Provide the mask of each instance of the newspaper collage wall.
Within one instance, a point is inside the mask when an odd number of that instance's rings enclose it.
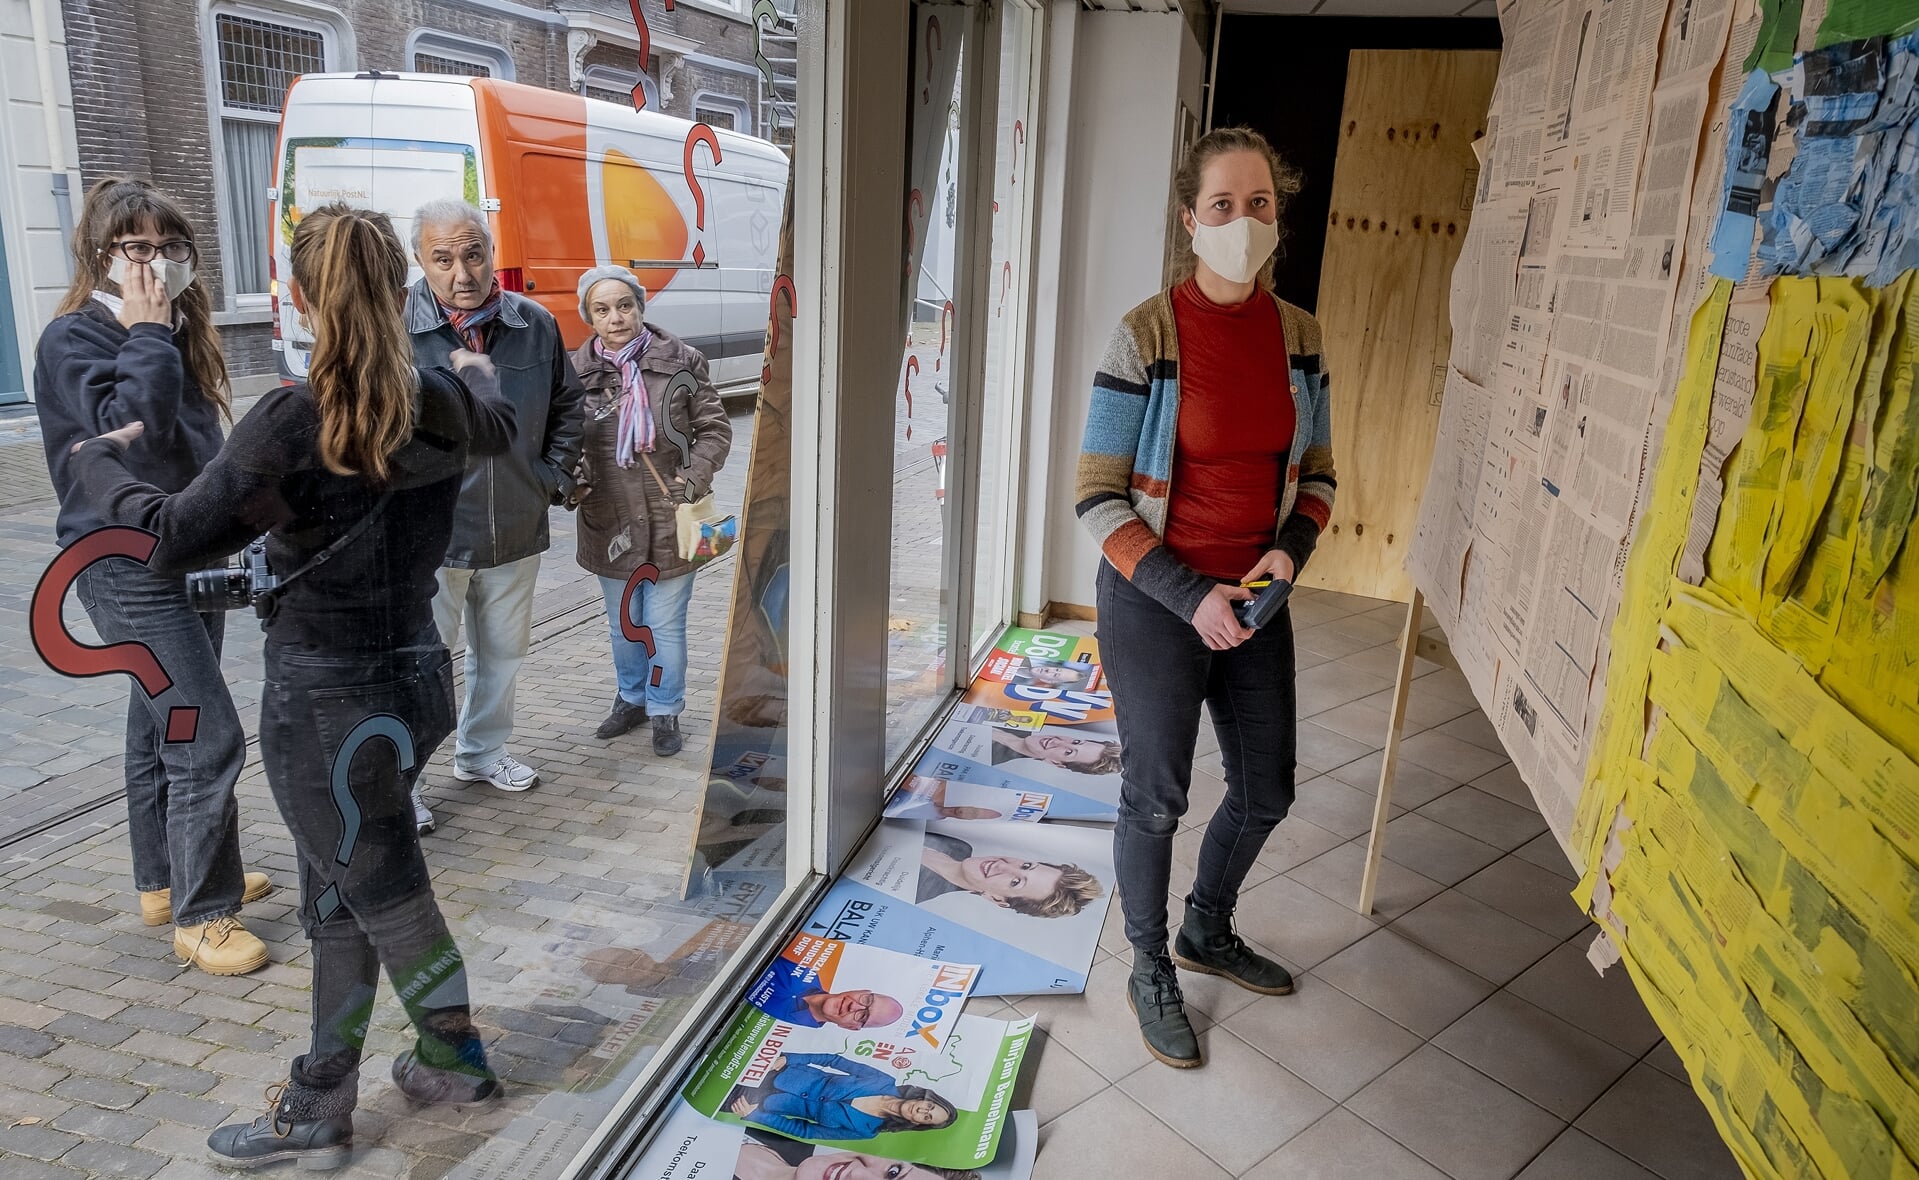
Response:
[[[1453,352],[1436,454],[1409,566],[1518,766],[1583,877],[1575,896],[1603,928],[1590,956],[1601,969],[1622,959],[1749,1176],[1919,1177],[1919,569],[1919,398],[1919,5],[1866,0],[1511,0],[1500,11],[1507,47],[1482,149],[1482,185],[1452,290]]]

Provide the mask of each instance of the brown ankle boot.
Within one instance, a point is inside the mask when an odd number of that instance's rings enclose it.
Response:
[[[141,892],[139,896],[143,922],[149,926],[159,926],[169,924],[173,918],[170,901],[170,889],[164,889]],[[242,904],[251,903],[261,899],[273,892],[274,887],[270,878],[263,872],[245,872]]]
[[[269,957],[265,944],[244,928],[236,917],[228,916],[195,926],[174,928],[174,947],[176,955],[189,964],[214,975],[230,976],[247,974],[268,965]]]

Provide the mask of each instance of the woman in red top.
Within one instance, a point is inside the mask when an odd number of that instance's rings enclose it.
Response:
[[[1239,890],[1264,843],[1293,802],[1295,731],[1294,646],[1286,608],[1256,630],[1245,626],[1235,608],[1255,595],[1241,583],[1291,581],[1310,553],[1331,504],[1330,429],[1316,323],[1270,292],[1281,203],[1299,184],[1261,135],[1241,128],[1210,133],[1192,148],[1177,175],[1179,280],[1126,317],[1100,366],[1080,462],[1078,511],[1105,553],[1098,577],[1098,633],[1124,755],[1115,860],[1134,966],[1128,992],[1148,1048],[1161,1062],[1181,1068],[1201,1064],[1198,1043],[1185,1014],[1174,966],[1221,976],[1260,994],[1288,994],[1293,981],[1284,967],[1247,946],[1231,926]],[[1202,703],[1211,708],[1229,789],[1207,826],[1183,923],[1168,955],[1166,914],[1174,836],[1185,813]]]

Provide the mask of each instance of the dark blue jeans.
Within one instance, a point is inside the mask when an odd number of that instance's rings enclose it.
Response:
[[[1209,708],[1221,748],[1228,791],[1206,826],[1189,903],[1208,914],[1229,916],[1238,904],[1239,890],[1270,833],[1284,819],[1293,801],[1296,739],[1294,642],[1288,609],[1238,647],[1222,652],[1210,651],[1196,630],[1102,562],[1098,574],[1098,636],[1102,666],[1112,692],[1122,752],[1122,790],[1115,836],[1116,868],[1128,940],[1138,949],[1165,950],[1167,903],[1174,837],[1187,808],[1202,702]]]
[[[313,953],[313,1039],[310,1051],[295,1061],[291,1075],[302,1085],[331,1090],[357,1070],[382,966],[419,1034],[417,1054],[428,1065],[480,1074],[486,1070],[485,1052],[473,1027],[463,960],[436,903],[413,817],[410,791],[426,763],[454,726],[450,656],[430,627],[411,644],[383,653],[266,642],[260,746],[271,789],[294,841],[301,872],[301,919]]]
[[[244,885],[234,788],[245,760],[244,732],[220,667],[225,615],[198,613],[189,608],[181,575],[160,575],[129,559],[109,558],[87,568],[75,582],[75,593],[104,643],[144,642],[174,683],[163,695],[150,699],[137,681],[131,685],[126,728],[125,774],[130,843],[136,889],[145,892],[170,888],[175,924],[189,927],[239,912]],[[163,741],[169,709],[186,704],[200,708],[194,741],[169,745]]]

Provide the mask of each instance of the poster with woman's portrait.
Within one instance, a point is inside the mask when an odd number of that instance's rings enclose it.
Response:
[[[941,729],[913,769],[917,776],[1020,792],[1043,792],[1051,796],[1047,818],[1104,822],[1116,821],[1121,781],[1121,745],[1113,721],[1060,725],[1048,723],[1032,729],[952,719]]]
[[[885,819],[802,927],[806,933],[894,950],[921,957],[983,964],[975,995],[1009,995],[1082,992],[1112,896],[1114,875],[1111,830],[1060,823],[979,823],[953,820],[921,821]]]
[[[804,1142],[946,1168],[975,1169],[994,1161],[1033,1024],[1030,1018],[1008,1022],[967,1014],[958,1016],[949,1035],[921,1039],[916,1030],[848,1032],[835,1026],[814,1029],[784,1021],[751,1004],[742,1004],[681,1092],[683,1099],[701,1115]],[[943,1024],[951,1014],[937,1005],[932,1019]]]
[[[762,1129],[705,1118],[683,1101],[675,1102],[651,1145],[631,1174],[661,1180],[833,1180],[1031,1180],[1038,1144],[1036,1112],[1016,1111],[1004,1124],[997,1153],[990,1163],[976,1168],[951,1169],[790,1140]]]

